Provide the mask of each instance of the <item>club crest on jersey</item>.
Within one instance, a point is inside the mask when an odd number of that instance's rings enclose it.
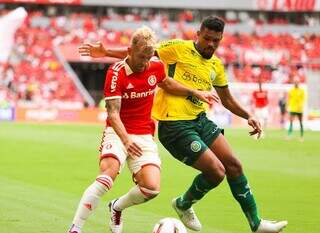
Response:
[[[148,83],[150,86],[154,86],[156,84],[157,80],[156,76],[154,75],[152,75],[148,77]]]
[[[215,80],[216,75],[215,71],[212,70],[210,73],[210,77],[211,81]]]
[[[194,152],[199,152],[201,150],[201,146],[200,142],[196,141],[193,141],[190,145],[191,150]]]

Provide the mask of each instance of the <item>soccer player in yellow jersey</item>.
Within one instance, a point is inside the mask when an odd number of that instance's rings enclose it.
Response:
[[[292,133],[293,127],[293,121],[296,115],[298,119],[300,124],[300,140],[303,141],[304,130],[303,127],[303,114],[305,99],[305,91],[300,87],[299,86],[299,81],[295,79],[294,83],[294,87],[289,90],[288,95],[288,102],[289,120],[290,122],[288,132],[288,137],[290,137]]]
[[[211,190],[218,186],[226,176],[233,196],[239,203],[249,223],[252,232],[267,233],[274,233],[279,232],[287,225],[287,221],[275,222],[260,219],[254,198],[240,162],[229,145],[220,128],[206,116],[207,104],[192,96],[184,97],[175,96],[159,89],[153,107],[153,117],[159,121],[158,128],[159,140],[168,151],[177,159],[187,165],[199,170],[201,173],[195,177],[189,189],[181,196],[173,200],[172,205],[182,221],[189,228],[196,231],[201,231],[201,224],[191,206],[201,199]],[[168,76],[188,87],[201,90],[210,90],[214,87],[224,106],[233,113],[245,119],[252,128],[250,135],[261,134],[261,127],[259,121],[239,105],[230,93],[227,80],[222,62],[214,53],[223,37],[224,21],[217,17],[209,16],[203,20],[197,35],[197,41],[171,40],[161,43],[156,51],[156,55],[164,62],[167,67]],[[94,57],[111,56],[120,58],[126,56],[125,50],[118,50],[106,49],[99,43],[95,45],[85,44],[79,48],[80,54]]]

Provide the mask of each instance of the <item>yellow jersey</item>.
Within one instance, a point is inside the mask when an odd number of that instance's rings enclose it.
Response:
[[[301,88],[297,88],[293,87],[295,88],[290,89],[288,95],[288,108],[289,112],[303,113],[305,98],[305,91]]]
[[[228,85],[228,81],[225,74],[224,67],[220,59],[214,55],[209,59],[203,58],[196,49],[193,41],[185,40],[179,40],[178,39],[166,41],[161,43],[156,50],[159,57],[166,66],[168,76],[174,79],[185,86],[193,89],[211,91],[213,86],[224,87]],[[187,120],[192,120],[196,118],[199,113],[207,111],[208,107],[207,103],[201,101],[197,98],[193,96],[178,96],[169,94],[162,89],[159,89],[155,97],[152,113],[153,118],[164,121]]]

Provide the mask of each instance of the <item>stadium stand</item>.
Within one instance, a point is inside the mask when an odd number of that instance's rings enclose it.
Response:
[[[159,39],[177,38],[192,39],[196,36],[196,26],[201,18],[206,12],[186,10],[177,11],[165,10],[157,11],[150,9],[133,9],[129,12],[120,10],[116,8],[107,8],[106,12],[98,15],[93,12],[82,12],[72,11],[67,14],[62,14],[48,9],[47,12],[42,10],[30,11],[28,16],[23,25],[16,34],[15,45],[8,64],[2,64],[1,73],[1,87],[12,100],[16,100],[21,104],[32,104],[45,105],[51,103],[70,103],[65,106],[80,107],[85,106],[85,99],[68,71],[58,58],[54,50],[54,41],[66,47],[75,48],[84,41],[100,41],[109,46],[126,46],[133,31],[142,24],[147,24],[157,31]],[[288,30],[277,31],[277,27],[287,28],[290,24],[298,27],[313,24],[319,25],[319,18],[304,18],[295,22],[290,22],[284,18],[261,17],[247,14],[236,14],[230,11],[222,15],[230,25],[226,29],[225,35],[217,54],[223,61],[227,68],[230,79],[235,82],[243,82],[248,83],[260,81],[268,83],[291,83],[293,78],[299,78],[302,83],[306,81],[305,69],[311,69],[320,70],[320,39],[319,34],[313,33],[303,34]],[[269,31],[261,30],[264,24],[268,25]],[[0,11],[1,16],[8,11],[7,9]],[[72,54],[76,50],[70,50]]]

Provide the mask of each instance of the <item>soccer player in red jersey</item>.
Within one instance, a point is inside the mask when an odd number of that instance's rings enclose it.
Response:
[[[153,32],[147,27],[141,27],[133,34],[128,52],[127,58],[114,64],[108,69],[106,77],[104,91],[107,111],[108,115],[100,149],[100,173],[95,180],[86,190],[81,199],[70,229],[68,233],[81,233],[83,225],[91,213],[97,206],[99,201],[104,194],[111,189],[114,181],[126,162],[133,175],[136,185],[129,192],[117,199],[111,201],[108,205],[111,216],[109,226],[112,233],[122,233],[123,224],[121,215],[123,210],[133,205],[141,204],[157,196],[160,191],[160,168],[161,162],[158,153],[157,146],[153,139],[155,125],[151,117],[151,110],[156,86],[161,87],[171,94],[187,96],[192,95],[206,102],[210,103],[217,98],[209,92],[193,90],[183,86],[171,78],[167,78],[164,65],[158,58],[154,57],[155,37]]]
[[[268,93],[267,91],[262,89],[262,85],[260,81],[258,84],[259,85],[259,89],[254,91],[252,94],[253,102],[255,109],[255,113],[256,117],[261,121],[259,122],[263,122],[263,128],[265,128],[267,127],[268,117]]]

